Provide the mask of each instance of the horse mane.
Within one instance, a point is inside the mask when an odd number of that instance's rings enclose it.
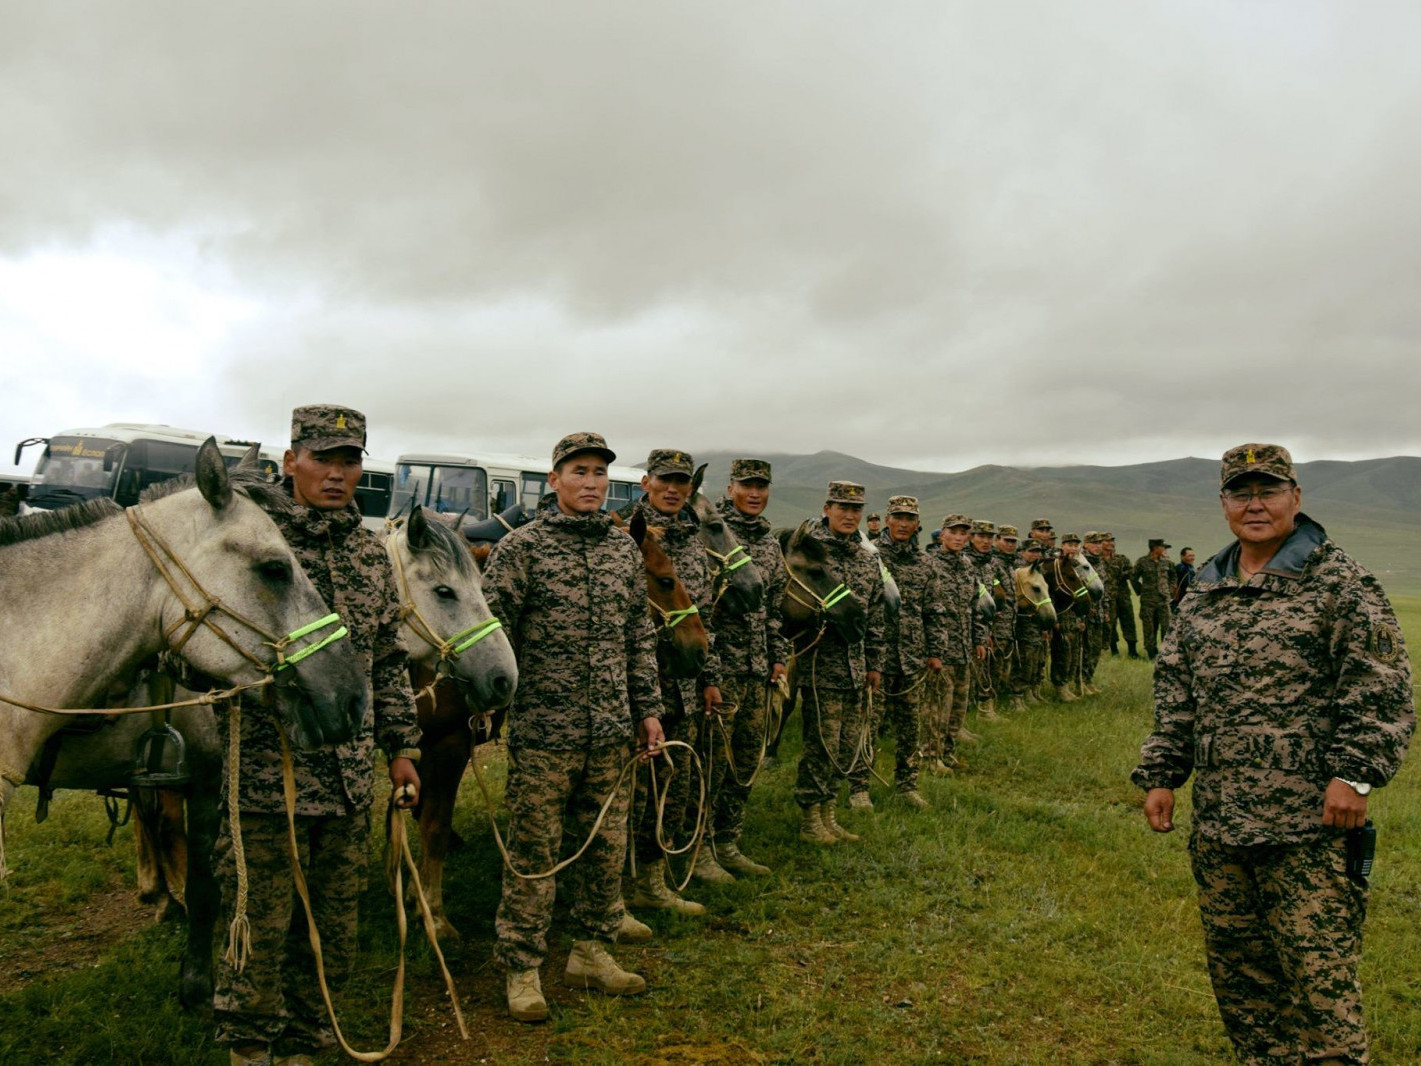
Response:
[[[123,509],[109,497],[98,497],[87,501],[51,511],[38,511],[22,516],[0,519],[0,548],[90,526],[121,513]]]
[[[246,469],[239,466],[228,471],[228,476],[233,490],[251,499],[265,510],[286,513],[292,512],[296,506],[294,499],[279,482],[274,482],[258,470]],[[196,486],[195,474],[184,474],[177,477],[153,484],[142,491],[139,498],[139,503],[148,503],[163,499]]]
[[[428,520],[424,523],[425,529],[424,543],[418,547],[410,543],[406,525],[406,543],[413,554],[431,556],[442,564],[446,570],[451,567],[466,577],[475,575],[474,556],[470,551],[471,545],[446,521],[437,519],[432,515],[427,515]]]

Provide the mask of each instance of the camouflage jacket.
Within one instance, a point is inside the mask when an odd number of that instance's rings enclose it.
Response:
[[[1110,558],[1110,566],[1114,579],[1113,591],[1114,599],[1114,618],[1133,611],[1131,592],[1131,581],[1132,565],[1126,557],[1119,555]]]
[[[890,572],[900,591],[901,605],[895,619],[885,619],[884,644],[884,661],[886,670],[908,676],[919,674],[928,658],[944,659],[948,623],[941,570],[919,548],[914,538],[902,544],[893,542],[888,532],[883,531],[877,541],[880,559]]]
[[[812,679],[821,688],[844,691],[858,691],[865,685],[867,671],[881,672],[883,668],[885,620],[884,596],[879,557],[862,543],[857,532],[846,538],[831,531],[825,521],[811,527],[808,535],[827,545],[829,557],[846,585],[867,607],[867,627],[864,641],[849,644],[834,625],[828,626],[813,653],[812,675],[808,663],[800,666],[801,681]]]
[[[420,731],[406,668],[406,650],[399,637],[399,597],[391,564],[379,538],[361,526],[361,512],[353,505],[335,513],[298,506],[290,513],[274,510],[270,514],[323,599],[340,616],[372,686],[372,708],[351,743],[307,752],[293,751],[296,791],[296,814],[304,816],[344,815],[362,811],[373,803],[373,750],[376,739],[388,755],[419,747]],[[242,699],[240,803],[244,812],[284,813],[279,727],[259,695],[249,694]],[[224,750],[228,740],[228,718],[219,712],[218,719]]]
[[[1014,639],[1016,609],[1015,583],[1012,575],[1015,553],[1005,553],[995,549],[989,554],[993,570],[993,580],[988,585],[996,601],[997,608],[992,627],[992,634],[999,643]]]
[[[721,499],[718,506],[732,532],[750,556],[764,583],[765,593],[758,611],[735,616],[718,609],[713,621],[716,634],[716,647],[722,673],[726,675],[750,676],[762,681],[767,678],[774,663],[787,664],[791,651],[788,641],[782,636],[779,606],[783,599],[788,577],[782,554],[769,522],[764,516],[749,516],[738,511],[729,499]]]
[[[945,629],[943,662],[950,665],[963,665],[971,659],[974,647],[985,645],[989,636],[988,626],[976,618],[975,607],[979,586],[976,570],[964,558],[965,552],[956,552],[939,548],[928,556],[939,571],[941,578],[939,588],[943,597]]]
[[[1006,634],[999,628],[1003,612],[1003,583],[1001,570],[997,564],[997,556],[995,552],[979,553],[970,544],[960,553],[963,560],[974,574],[979,587],[978,592],[984,590],[992,597],[996,604],[996,613],[988,626],[988,636],[1000,639]]]
[[[1092,563],[1095,567],[1105,587],[1105,593],[1103,607],[1103,617],[1106,622],[1113,622],[1117,615],[1118,585],[1120,578],[1119,572],[1114,560],[1102,555],[1092,557]]]
[[[604,514],[571,515],[547,511],[499,541],[490,557],[482,585],[490,608],[503,624],[519,660],[519,686],[507,720],[509,747],[568,751],[628,744],[642,718],[661,717],[654,634],[646,606],[646,578],[638,546]]]
[[[1082,556],[1099,578],[1105,590],[1099,600],[1092,599],[1086,617],[1088,623],[1092,625],[1104,625],[1112,616],[1110,610],[1111,599],[1110,582],[1106,560],[1099,556],[1092,555],[1082,549]]]
[[[1144,743],[1132,780],[1139,788],[1178,788],[1194,773],[1194,833],[1232,845],[1302,843],[1333,831],[1321,826],[1324,793],[1332,777],[1382,786],[1398,771],[1415,725],[1409,659],[1391,607],[1377,580],[1328,539],[1321,526],[1299,514],[1295,530],[1262,573],[1244,586],[1237,580],[1237,543],[1216,555],[1201,569],[1166,637],[1155,664],[1155,729]]]
[[[1142,603],[1169,603],[1172,598],[1174,587],[1174,564],[1165,557],[1155,561],[1148,553],[1136,561],[1131,577],[1131,582]]]
[[[637,514],[642,514],[648,526],[659,527],[663,532],[661,544],[668,555],[693,604],[697,606],[709,643],[709,652],[700,674],[695,679],[672,679],[662,676],[660,684],[665,697],[669,688],[674,685],[680,692],[682,709],[702,707],[701,691],[708,686],[720,686],[720,665],[714,628],[712,584],[705,551],[698,533],[699,521],[689,504],[674,516],[662,515],[648,504],[644,497],[618,512],[627,522]]]

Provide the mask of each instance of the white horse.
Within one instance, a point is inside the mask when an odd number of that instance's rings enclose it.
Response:
[[[140,665],[167,650],[201,674],[229,685],[271,685],[274,706],[295,746],[304,750],[353,738],[368,706],[367,684],[357,656],[272,520],[251,497],[269,493],[268,505],[279,506],[284,494],[242,473],[231,475],[211,438],[197,455],[195,485],[179,480],[151,490],[143,503],[125,511],[107,499],[0,523],[0,726],[0,817],[50,736],[71,720],[40,708],[102,708],[113,689],[133,689]],[[191,927],[182,976],[183,1002],[192,1005],[210,996],[211,932],[217,909],[217,889],[209,867],[199,879],[189,872],[187,898]],[[216,833],[215,803],[208,823],[188,832]]]

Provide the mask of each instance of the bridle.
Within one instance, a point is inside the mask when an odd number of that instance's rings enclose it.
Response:
[[[494,616],[468,627],[447,638],[441,638],[436,631],[419,610],[410,592],[401,553],[397,548],[392,554],[394,561],[400,598],[399,617],[413,632],[438,653],[439,660],[435,668],[436,681],[450,674],[453,664],[462,653],[503,627],[501,621]]]
[[[650,608],[659,616],[660,622],[658,629],[663,632],[669,632],[674,629],[682,622],[691,617],[699,614],[699,609],[697,605],[693,604],[686,608],[666,610],[648,596],[647,602]]]
[[[1020,607],[1022,601],[1039,612],[1040,608],[1051,601],[1050,591],[1048,586],[1046,597],[1040,601],[1033,600],[1030,595],[1025,580],[1022,576],[1022,570],[1030,570],[1029,566],[1013,569],[1013,576]]]

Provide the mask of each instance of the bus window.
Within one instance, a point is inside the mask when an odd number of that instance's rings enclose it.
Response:
[[[430,484],[430,505],[435,511],[443,513],[466,513],[470,516],[479,519],[487,518],[487,475],[483,469],[471,467],[434,466]]]
[[[129,446],[115,497],[121,505],[129,506],[137,502],[143,490],[151,486],[194,471],[197,452],[197,446],[169,442],[139,439]]]
[[[392,495],[393,475],[380,471],[367,471],[363,473],[357,488],[355,499],[363,517],[369,518],[382,519],[389,515]]]
[[[501,478],[493,480],[490,494],[492,513],[501,513],[517,501],[518,493],[516,484],[511,480]]]
[[[619,510],[631,502],[639,493],[639,487],[627,482],[614,481],[609,483],[607,498],[603,510],[614,511]]]
[[[523,507],[530,513],[536,511],[539,502],[544,494],[550,491],[545,473],[536,473],[524,471],[521,478],[521,490],[520,501]]]
[[[428,465],[401,463],[396,466],[388,514],[395,516],[407,515],[413,504],[424,505],[428,504],[427,491],[432,471]]]
[[[35,507],[51,509],[111,494],[123,458],[124,446],[114,440],[86,437],[56,437],[50,440],[36,467],[33,477],[29,502]],[[111,456],[110,469],[104,470],[106,453]]]

